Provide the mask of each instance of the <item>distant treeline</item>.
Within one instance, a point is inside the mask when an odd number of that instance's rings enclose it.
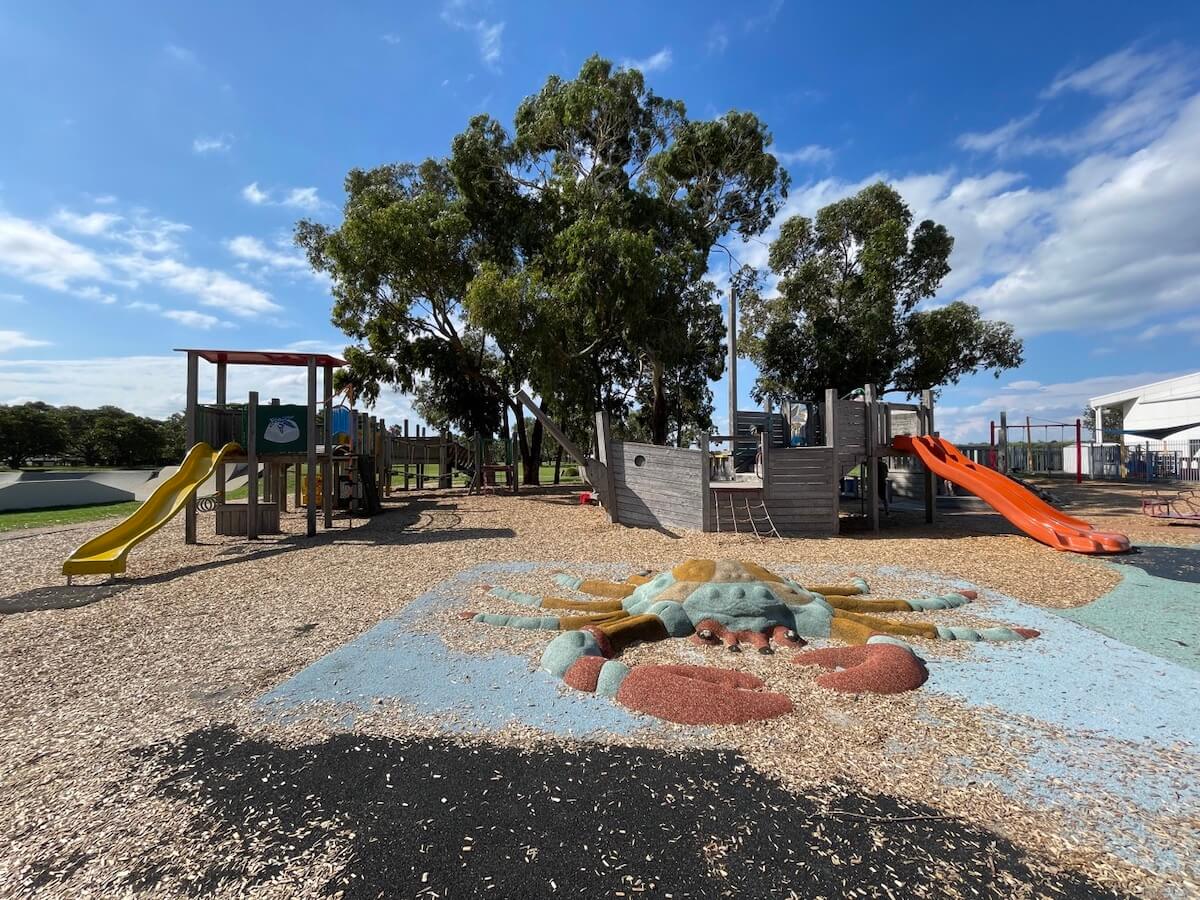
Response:
[[[120,467],[177,463],[183,458],[185,434],[183,413],[177,413],[164,420],[141,417],[115,406],[86,409],[72,406],[54,407],[39,401],[17,405],[0,405],[0,458],[10,469],[19,469],[31,461],[51,461],[61,464]]]

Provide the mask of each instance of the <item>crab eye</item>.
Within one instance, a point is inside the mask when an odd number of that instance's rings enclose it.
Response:
[[[698,635],[703,639],[710,639],[714,636],[710,629],[703,629],[698,632]]]
[[[786,635],[787,639],[794,641],[799,639],[798,633],[793,630],[787,630]]]

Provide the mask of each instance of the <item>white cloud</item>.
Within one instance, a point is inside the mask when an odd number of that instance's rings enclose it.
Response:
[[[219,136],[199,136],[194,139],[192,144],[193,150],[196,154],[223,153],[231,149],[232,145],[232,136],[224,134]]]
[[[93,202],[98,205],[112,205],[116,203],[118,198],[114,195],[110,194],[105,194],[92,197]]]
[[[86,214],[81,214],[65,209],[61,209],[54,215],[54,221],[64,228],[77,234],[89,236],[95,236],[103,234],[108,231],[111,226],[121,221],[123,217],[116,214],[97,211]]]
[[[979,133],[967,133],[960,136],[957,142],[964,149],[982,152],[992,152],[1004,147],[1011,145],[1018,135],[1023,134],[1034,122],[1040,114],[1040,110],[1036,110],[1025,116],[1014,119],[992,131]]]
[[[105,280],[109,273],[105,266],[91,250],[60,237],[48,229],[27,220],[0,215],[0,270],[31,283],[65,292],[75,283],[86,280]]]
[[[767,28],[772,25],[782,10],[785,0],[770,0],[769,4],[758,14],[745,19],[744,28],[747,33]]]
[[[665,47],[647,58],[637,59],[627,58],[621,61],[621,68],[632,69],[637,69],[645,73],[651,73],[668,69],[672,63],[672,52],[669,47]]]
[[[255,181],[244,187],[241,193],[244,199],[254,205],[261,205],[270,201],[270,194],[260,189],[258,183]]]
[[[272,269],[302,272],[311,271],[308,261],[303,254],[271,248],[259,239],[249,236],[238,236],[226,242],[227,248],[232,255],[244,261],[259,263]]]
[[[445,23],[456,29],[470,32],[474,34],[481,61],[489,68],[498,71],[503,49],[502,43],[505,21],[494,22],[471,14],[470,9],[474,4],[468,0],[447,0],[443,6],[441,16]]]
[[[0,330],[0,354],[16,349],[50,346],[48,341],[31,338],[22,331],[10,330]]]
[[[393,33],[386,33],[381,36],[381,40],[391,45],[400,45],[403,41],[403,36]]]
[[[116,302],[116,297],[112,294],[103,290],[95,285],[85,285],[85,286],[69,291],[76,296],[103,304],[108,305]]]
[[[960,136],[958,142],[963,148],[1006,156],[1029,154],[1073,155],[1101,150],[1124,152],[1159,136],[1172,121],[1179,107],[1193,90],[1197,82],[1195,59],[1175,46],[1150,52],[1127,48],[1105,57],[1090,65],[1061,75],[1041,93],[1042,102],[1051,103],[1069,95],[1080,95],[1100,102],[1100,108],[1080,126],[1067,132],[1055,134],[1033,134],[1031,128],[1042,112],[1040,108],[1023,117],[1016,118],[990,132],[973,132]]]
[[[317,187],[299,187],[290,189],[282,201],[280,201],[281,205],[308,211],[315,211],[323,205],[318,196]]]
[[[185,65],[194,66],[199,64],[197,55],[192,50],[173,43],[169,43],[164,46],[164,51],[168,57],[177,62]]]
[[[197,266],[192,266],[171,258],[154,258],[139,254],[114,257],[112,263],[137,283],[146,282],[165,287],[198,300],[202,305],[224,310],[239,317],[248,318],[281,310],[268,293],[219,271]]]
[[[505,22],[491,23],[480,21],[476,27],[478,45],[482,61],[489,66],[495,67],[499,62],[502,51],[502,38]]]
[[[717,23],[710,27],[706,41],[705,48],[710,55],[722,55],[726,50],[729,43],[729,37],[728,32],[724,24]]]
[[[254,205],[277,205],[311,212],[319,209],[325,204],[320,200],[317,187],[296,187],[284,190],[283,196],[278,200],[273,199],[273,192],[269,189],[263,190],[256,181],[243,188],[241,194],[245,200]]]
[[[28,305],[28,302],[24,296],[20,294],[4,292],[0,292],[0,302],[22,305]]]
[[[206,330],[210,329],[222,323],[220,319],[214,316],[189,310],[172,309],[163,311],[162,316],[186,326]]]
[[[815,144],[808,144],[795,151],[783,151],[772,148],[771,152],[779,162],[786,166],[795,165],[827,164],[831,162],[834,154],[830,148]]]

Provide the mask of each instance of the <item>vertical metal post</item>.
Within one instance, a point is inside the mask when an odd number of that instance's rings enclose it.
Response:
[[[1082,442],[1081,438],[1082,430],[1081,419],[1077,418],[1075,423],[1076,475],[1076,484],[1082,483]]]
[[[864,482],[867,489],[868,519],[872,532],[879,532],[879,474],[877,461],[878,429],[877,389],[874,384],[867,384],[864,389],[864,410],[866,457],[864,468]]]
[[[728,393],[729,434],[737,436],[737,406],[738,400],[737,385],[737,302],[734,289],[731,284],[729,295],[729,311],[727,327],[727,346],[728,358],[727,363],[729,394]],[[730,445],[731,454],[735,449],[735,445]]]
[[[198,372],[199,356],[193,351],[187,351],[187,371],[185,439],[186,448],[185,453],[190,451],[196,442],[198,405]],[[197,544],[197,510],[194,492],[188,499],[185,508],[185,544]]]
[[[1025,427],[1026,431],[1026,469],[1031,475],[1035,469],[1033,457],[1032,440],[1030,418],[1027,414]]]
[[[999,417],[999,441],[998,464],[999,471],[1006,475],[1009,471],[1008,446],[1007,433],[1007,415],[1006,411],[1002,410]]]
[[[439,488],[448,488],[452,487],[452,468],[449,463],[449,446],[450,436],[448,431],[443,429],[441,433],[439,448],[439,471],[441,475],[439,479]]]
[[[332,442],[333,369],[330,365],[323,368],[324,408],[322,435],[324,454],[322,461],[322,469],[324,516],[324,525],[326,529],[332,528],[333,522],[334,473],[333,469]]]
[[[259,491],[257,437],[258,392],[251,391],[249,395],[247,413],[247,538],[252,540],[258,537],[258,522],[257,515]]]
[[[832,461],[832,533],[836,535],[840,530],[840,501],[841,489],[840,480],[841,474],[839,452],[836,438],[837,430],[837,414],[836,407],[838,400],[836,389],[827,389],[825,393],[824,414],[825,440],[825,446],[830,449]]]
[[[937,479],[932,470],[926,467],[924,483],[925,505],[925,521],[932,524],[935,518],[936,507]],[[935,434],[933,390],[923,390],[921,396],[921,403],[925,423],[926,433],[931,436]]]
[[[217,364],[216,383],[216,406],[223,411],[227,407],[227,363],[220,360]],[[223,461],[217,468],[215,475],[215,489],[219,506],[224,506],[226,499],[226,482],[227,478],[226,465]]]
[[[317,398],[317,369],[315,357],[309,356],[307,367],[307,404],[308,408],[307,425],[307,495],[308,501],[306,534],[311,537],[317,534],[317,506],[321,502],[317,495],[316,477],[317,473],[317,439],[316,420]]]

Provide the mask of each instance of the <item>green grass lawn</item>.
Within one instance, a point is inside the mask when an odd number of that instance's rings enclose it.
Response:
[[[81,523],[100,519],[122,517],[128,516],[141,505],[139,500],[68,508],[51,508],[22,511],[0,512],[0,532],[29,528],[43,527]]]

